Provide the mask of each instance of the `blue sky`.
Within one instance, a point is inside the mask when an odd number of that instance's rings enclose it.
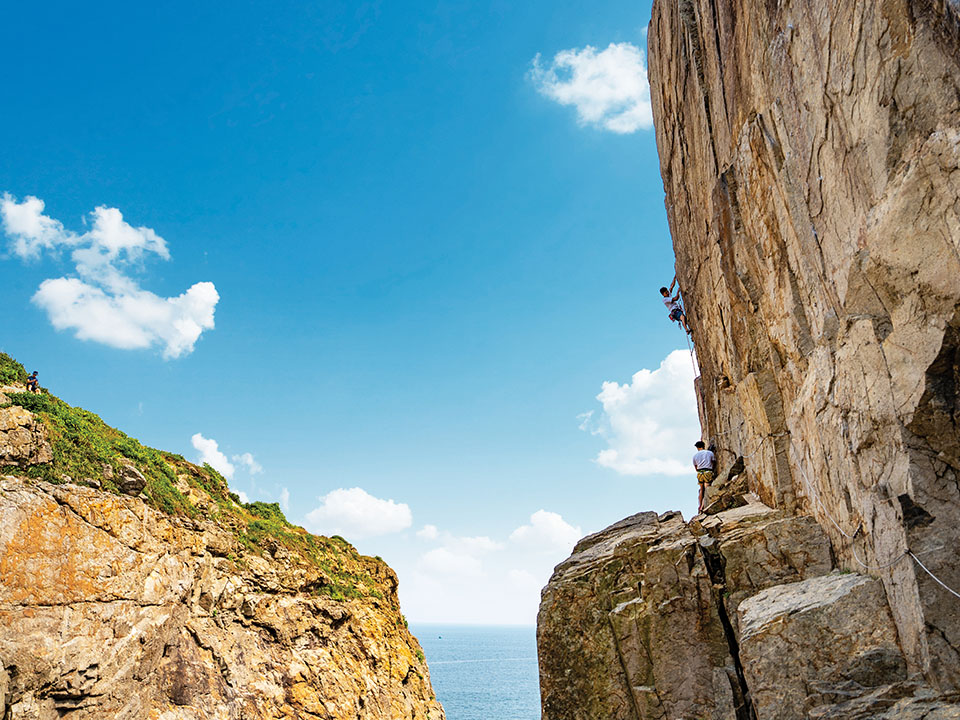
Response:
[[[7,8],[0,38],[7,103],[0,120],[0,193],[6,193],[0,288],[5,314],[0,347],[40,372],[42,384],[145,442],[195,459],[223,457],[233,468],[232,485],[254,499],[285,501],[289,517],[318,531],[341,531],[364,552],[381,555],[398,570],[406,614],[420,622],[533,622],[539,588],[575,538],[640,510],[694,509],[696,488],[686,447],[698,438],[684,335],[666,317],[656,289],[671,280],[673,261],[653,132],[645,126],[643,101],[620,97],[641,81],[648,3],[489,2],[237,4],[230,5],[50,4]]]

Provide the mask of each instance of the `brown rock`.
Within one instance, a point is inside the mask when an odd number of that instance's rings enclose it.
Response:
[[[836,696],[862,694],[864,688],[874,688],[906,680],[906,665],[898,644],[896,632],[881,584],[874,579],[852,573],[827,575],[795,583],[769,588],[744,601],[739,607],[740,627],[740,652],[758,720],[799,720],[808,717],[809,710]]]

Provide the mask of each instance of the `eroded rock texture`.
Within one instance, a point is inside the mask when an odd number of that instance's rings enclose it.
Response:
[[[286,718],[443,720],[443,711],[434,698],[422,652],[399,613],[395,574],[381,562],[366,558],[378,591],[362,599],[336,600],[313,592],[322,582],[322,570],[278,546],[271,557],[245,551],[234,534],[212,522],[176,518],[149,508],[141,500],[70,484],[56,485],[0,476],[0,717],[10,720],[98,719],[163,720]]]
[[[774,510],[749,493],[737,507],[685,523],[678,513],[635,515],[581,541],[544,588],[538,623],[538,647],[544,720],[748,720],[960,718],[960,698],[942,692],[908,669],[882,583],[869,575],[837,571],[828,537],[814,518]]]
[[[839,0],[835,2],[736,0],[656,0],[648,33],[651,91],[668,215],[700,368],[701,419],[707,435],[718,443],[724,464],[744,456],[746,486],[768,505],[786,513],[812,514],[829,537],[841,568],[879,577],[908,670],[945,690],[960,690],[960,603],[903,553],[911,549],[944,583],[960,589],[960,394],[960,5],[951,0]]]
[[[52,450],[48,440],[45,426],[30,411],[15,405],[7,406],[9,399],[2,391],[24,391],[16,387],[0,387],[0,465],[13,464],[26,465],[49,462],[52,458]]]

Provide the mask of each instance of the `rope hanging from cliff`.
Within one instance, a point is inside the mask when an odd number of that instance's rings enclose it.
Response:
[[[815,487],[807,476],[800,460],[801,456],[791,438],[790,444],[796,458],[796,465],[800,471],[807,493],[819,506],[821,511],[841,534],[851,541],[850,549],[855,562],[865,569],[874,571],[888,569],[906,557],[911,557],[937,584],[960,600],[960,593],[952,589],[923,564],[914,552],[908,548],[886,564],[880,565],[869,565],[862,560],[857,553],[854,541],[857,536],[861,534],[863,523],[859,524],[853,535],[847,534],[827,510]],[[919,554],[925,554],[945,548],[941,547],[920,552]]]
[[[689,334],[685,333],[689,353],[690,353],[691,362],[694,374],[694,379],[698,378],[700,375],[695,358],[695,352],[693,347],[692,347]]]

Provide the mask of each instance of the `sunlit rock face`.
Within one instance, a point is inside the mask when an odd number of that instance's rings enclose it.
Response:
[[[831,3],[681,0],[657,0],[649,28],[651,94],[670,226],[700,368],[701,419],[706,435],[719,443],[722,465],[746,455],[746,484],[767,504],[785,512],[812,514],[829,536],[840,567],[880,578],[909,668],[945,688],[960,688],[960,604],[903,552],[910,548],[944,583],[960,589],[960,566],[955,553],[960,535],[960,21],[957,3],[841,0]]]
[[[242,545],[233,531],[208,520],[170,516],[151,508],[140,499],[71,484],[56,485],[0,475],[0,716],[8,720],[148,720],[319,718],[342,720],[441,720],[445,715],[433,695],[424,656],[399,612],[396,575],[381,561],[360,557],[373,583],[367,596],[340,600],[318,593],[325,571],[278,546],[263,555]]]
[[[687,523],[675,513],[634,515],[581,542],[544,589],[537,627],[544,720],[711,718],[745,720],[960,718],[960,601],[921,568],[921,562],[944,584],[960,591],[960,218],[960,5],[945,0],[817,3],[746,0],[655,0],[648,34],[651,95],[670,226],[699,368],[698,401],[704,436],[718,445],[719,479],[706,495],[707,513]]]

